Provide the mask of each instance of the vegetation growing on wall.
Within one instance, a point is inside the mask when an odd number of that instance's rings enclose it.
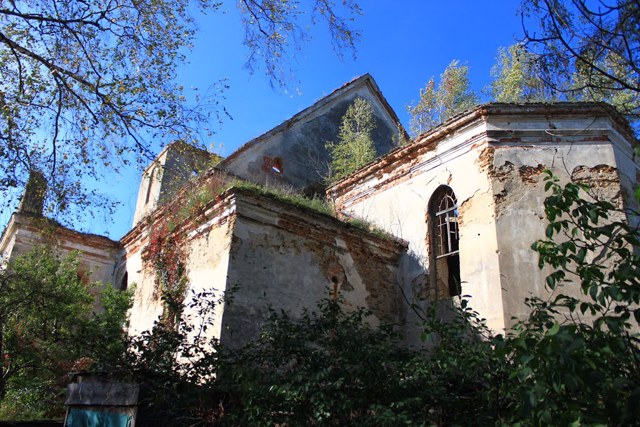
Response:
[[[200,181],[189,184],[176,196],[175,200],[163,207],[162,215],[163,219],[161,224],[157,225],[151,233],[152,238],[157,238],[154,242],[154,253],[161,249],[155,246],[159,243],[158,239],[165,241],[168,235],[172,233],[187,222],[195,222],[199,221],[198,217],[207,206],[227,191],[233,188],[264,196],[279,202],[283,202],[307,210],[334,217],[358,229],[369,232],[383,238],[394,238],[388,233],[365,220],[341,216],[335,211],[334,207],[327,199],[315,197],[311,198],[298,192],[284,188],[280,188],[262,185],[238,179],[232,179],[226,176],[213,174],[206,177]]]
[[[244,190],[268,197],[278,201],[284,202],[301,208],[306,209],[326,215],[335,216],[335,211],[332,206],[328,203],[326,199],[317,197],[311,198],[294,191],[288,191],[284,189],[260,185],[246,181],[237,181],[233,184],[233,188]]]
[[[162,299],[164,306],[162,321],[169,327],[175,327],[179,321],[185,294],[188,284],[185,268],[186,257],[183,248],[182,236],[175,232],[169,227],[168,222],[163,220],[156,224],[150,235],[150,240],[143,253],[143,260],[151,265],[155,272],[156,297]]]
[[[372,133],[376,125],[372,107],[369,101],[362,98],[356,98],[346,111],[342,118],[337,142],[328,142],[325,147],[329,152],[331,159],[328,180],[334,182],[343,178],[375,159],[376,155],[375,147],[373,142]]]

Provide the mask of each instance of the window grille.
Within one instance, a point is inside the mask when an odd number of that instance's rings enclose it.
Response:
[[[437,210],[434,215],[435,217],[435,229],[436,257],[439,258],[453,254],[458,253],[459,249],[458,212],[457,201],[453,192],[450,188],[446,188],[442,193],[437,205]]]
[[[461,294],[458,215],[457,199],[452,189],[443,185],[435,191],[429,204],[429,210],[431,253],[431,267],[435,281],[436,291],[435,299],[446,295],[450,297]]]

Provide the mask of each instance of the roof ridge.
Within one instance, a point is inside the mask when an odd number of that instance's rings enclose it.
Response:
[[[315,102],[306,108],[292,116],[288,119],[258,136],[248,141],[224,159],[219,164],[222,168],[244,152],[272,135],[290,127],[324,106],[338,96],[362,84],[371,83],[370,86],[373,92],[379,99],[393,118],[397,120],[397,116],[384,97],[370,73],[365,73],[350,80]]]

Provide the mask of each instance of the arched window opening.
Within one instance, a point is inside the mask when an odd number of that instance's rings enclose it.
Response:
[[[283,162],[282,158],[278,157],[263,156],[263,160],[262,169],[263,171],[268,172],[279,175],[284,173]]]
[[[128,272],[125,272],[125,273],[120,283],[119,290],[123,291],[127,290],[128,286]]]
[[[432,197],[429,208],[431,265],[434,272],[431,276],[435,281],[436,298],[448,297],[460,295],[461,291],[459,247],[458,210],[456,197],[452,189],[445,186],[438,188]]]

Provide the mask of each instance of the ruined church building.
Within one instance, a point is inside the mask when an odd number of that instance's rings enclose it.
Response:
[[[470,295],[470,304],[495,332],[505,330],[526,314],[525,297],[549,295],[545,285],[546,271],[541,271],[531,244],[545,234],[543,170],[549,169],[562,180],[589,184],[595,193],[622,208],[638,208],[633,193],[640,176],[640,164],[634,151],[638,144],[629,125],[610,105],[595,103],[519,104],[487,103],[460,114],[402,146],[394,145],[399,120],[370,75],[364,75],[346,84],[283,123],[247,143],[223,160],[178,142],[168,145],[143,173],[132,229],[118,241],[57,226],[55,236],[59,251],[79,250],[82,266],[95,279],[122,289],[135,285],[134,303],[130,315],[130,334],[148,330],[163,313],[155,271],[145,255],[156,231],[171,224],[166,234],[180,244],[188,283],[186,301],[199,291],[234,289],[233,303],[220,305],[212,334],[229,345],[254,337],[270,307],[296,313],[330,295],[340,295],[346,307],[366,307],[373,313],[372,322],[392,322],[401,326],[408,344],[420,339],[415,314],[409,306]],[[379,158],[326,189],[323,180],[329,160],[326,141],[336,141],[343,113],[358,96],[372,104],[376,123],[373,137]],[[14,213],[0,240],[0,252],[9,259],[42,241],[34,218],[42,212],[24,206]],[[271,187],[291,189],[312,196],[321,194],[333,204],[340,219],[245,187],[227,186],[239,179]],[[354,217],[372,224],[387,233],[375,233],[349,223]],[[196,209],[188,210],[194,195],[208,195]]]

